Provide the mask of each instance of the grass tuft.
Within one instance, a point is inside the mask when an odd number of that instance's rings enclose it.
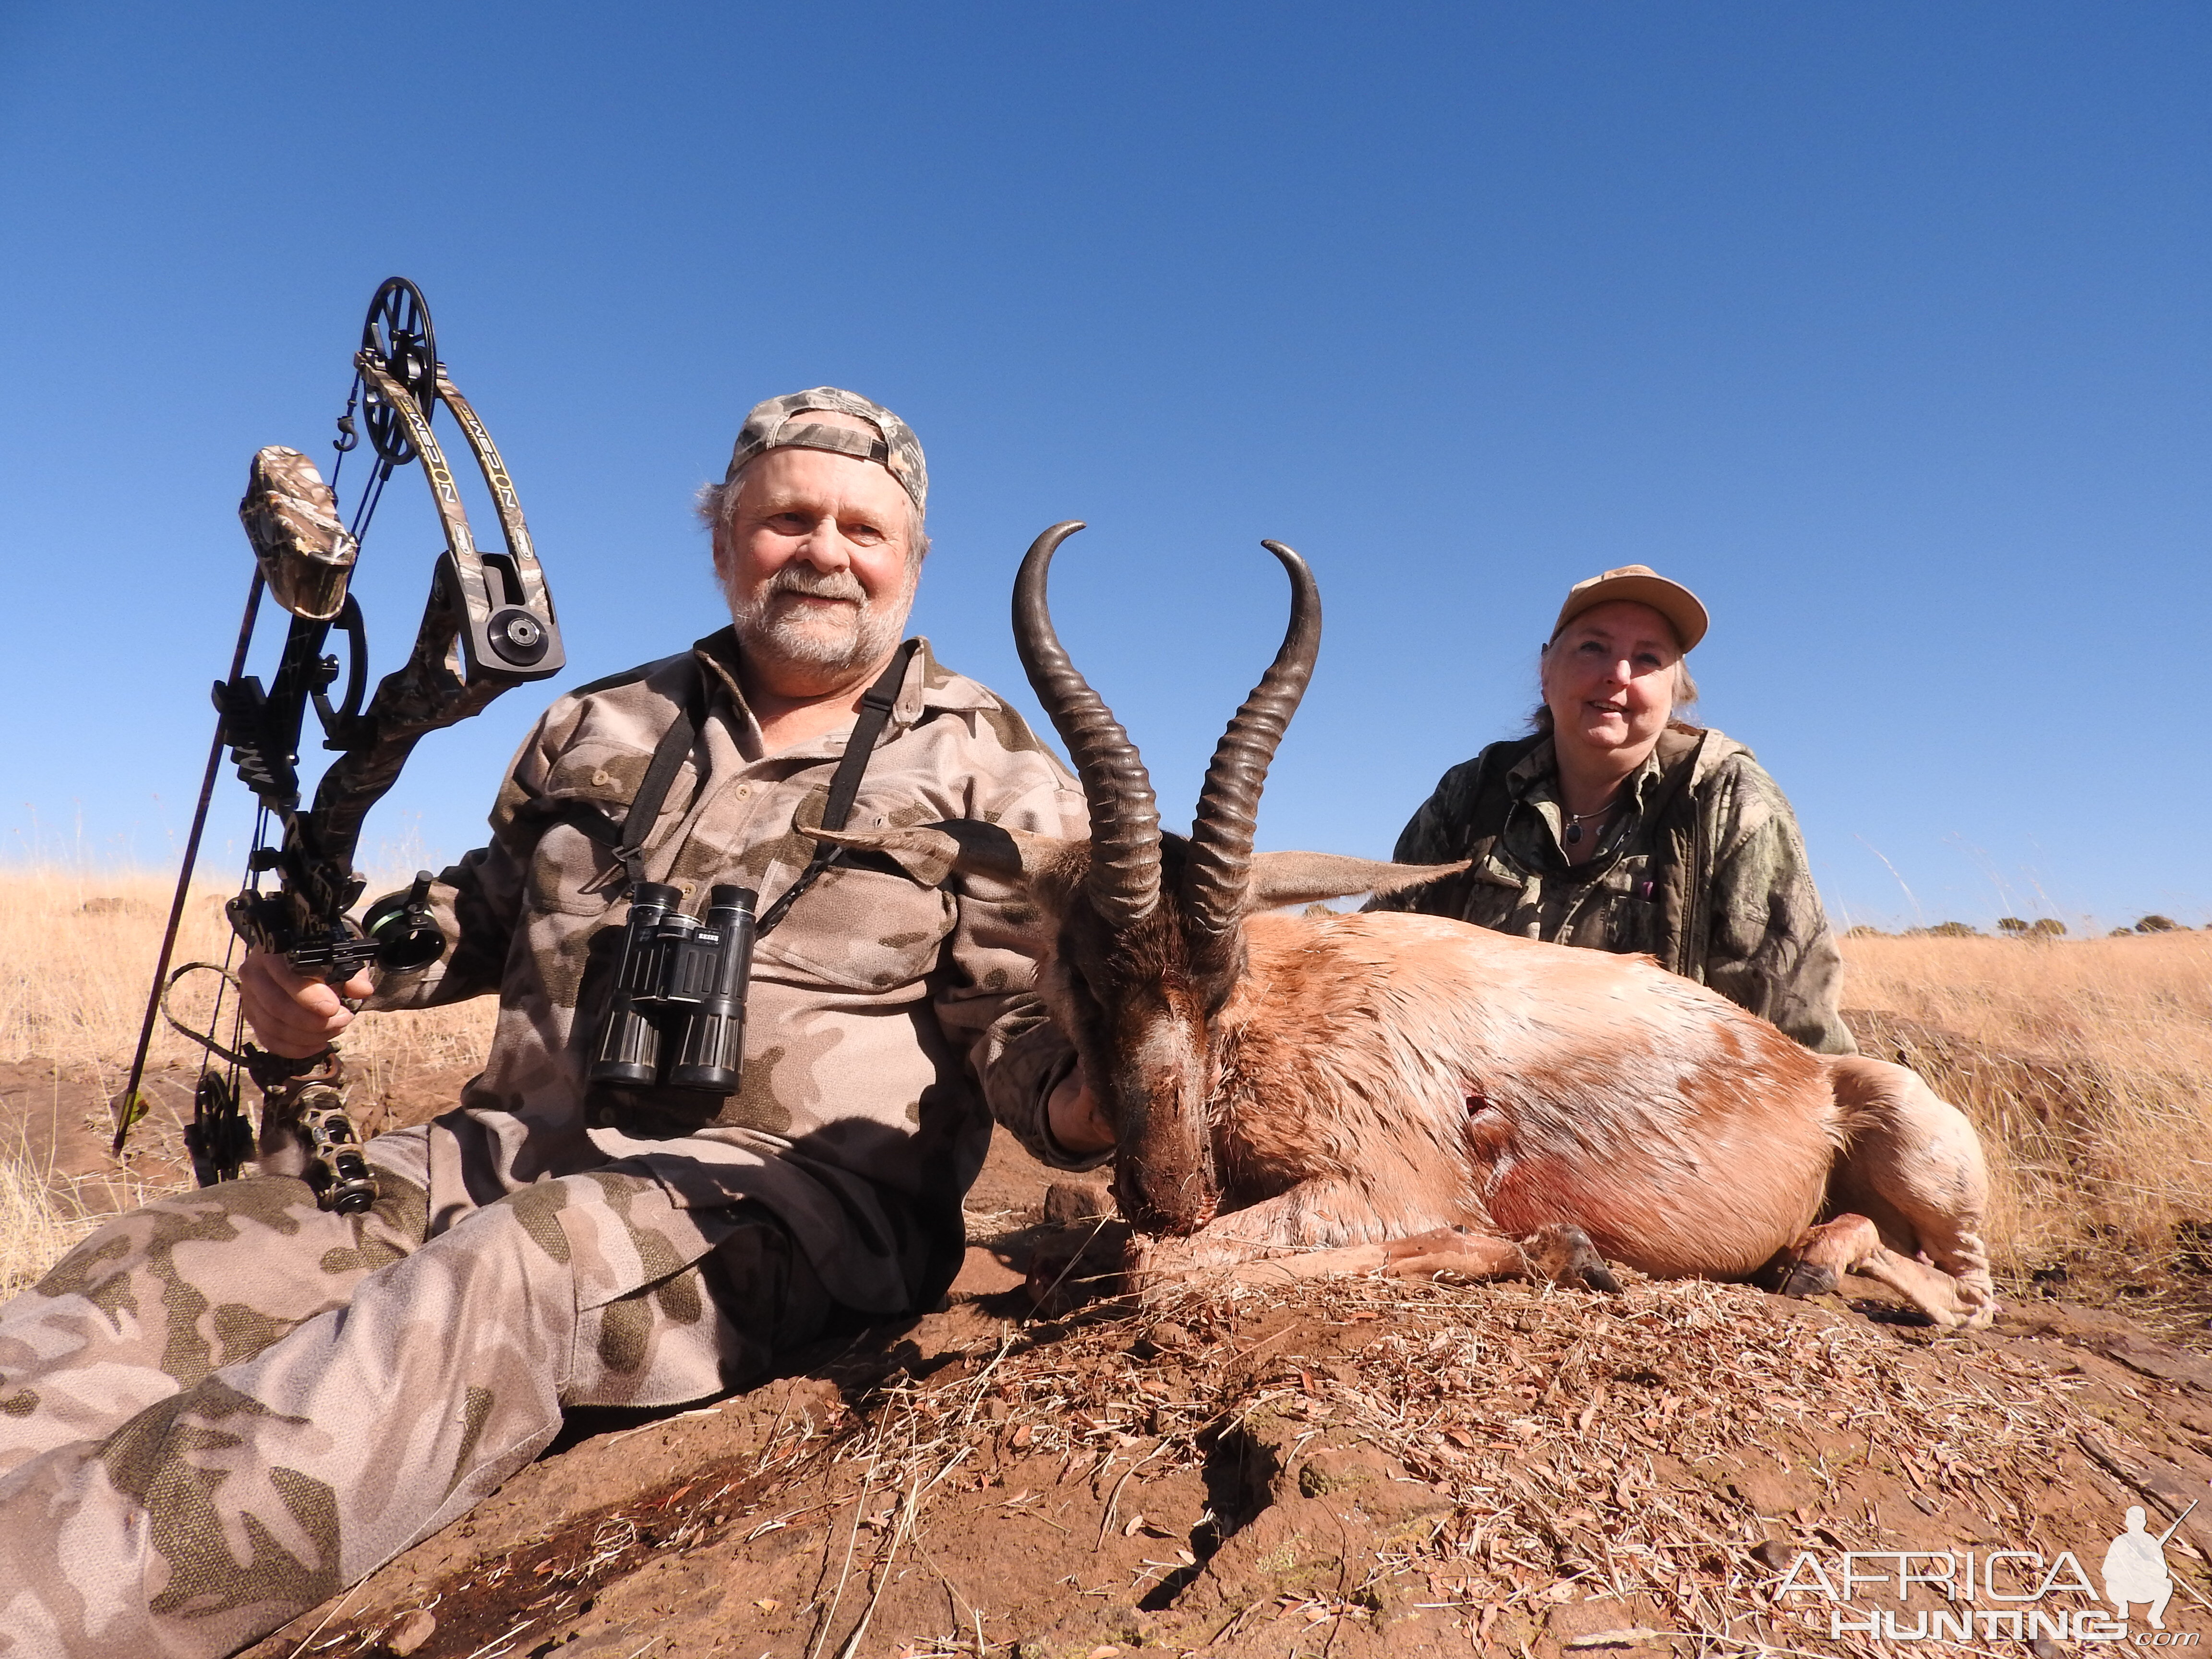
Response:
[[[2204,1278],[2212,1212],[2212,933],[2175,930],[2076,941],[1942,937],[1854,937],[1842,941],[1848,968],[1844,1000],[1866,1053],[1909,1064],[1977,1123],[1990,1161],[1994,1201],[1988,1234],[2001,1273],[2048,1276],[2069,1259],[2097,1255],[2124,1281],[2130,1276]]]

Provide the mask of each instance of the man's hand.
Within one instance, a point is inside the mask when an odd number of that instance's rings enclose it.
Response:
[[[305,1058],[320,1052],[350,1023],[354,1016],[341,1002],[341,996],[357,1000],[368,996],[374,988],[366,969],[340,988],[295,973],[283,957],[249,949],[240,973],[242,1012],[258,1042],[270,1053],[287,1058]]]
[[[1048,1103],[1048,1120],[1051,1138],[1063,1152],[1082,1158],[1113,1147],[1117,1139],[1115,1130],[1090,1090],[1079,1061],[1074,1069],[1056,1085]]]

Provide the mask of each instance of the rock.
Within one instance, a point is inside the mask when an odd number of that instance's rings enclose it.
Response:
[[[1358,1528],[1328,1504],[1315,1499],[1292,1498],[1265,1509],[1255,1520],[1229,1538],[1208,1561],[1198,1583],[1186,1595],[1200,1605],[1226,1607],[1240,1601],[1310,1588],[1334,1588],[1341,1574],[1345,1552],[1359,1545]]]
[[[405,1659],[428,1642],[437,1628],[435,1615],[428,1609],[417,1609],[407,1616],[392,1633],[386,1637],[383,1645],[398,1659]]]
[[[1057,1181],[1051,1183],[1046,1192],[1042,1206],[1045,1219],[1053,1224],[1066,1225],[1115,1214],[1115,1204],[1104,1182]]]
[[[1312,1498],[1356,1494],[1364,1497],[1384,1478],[1379,1467],[1381,1460],[1373,1454],[1340,1451],[1333,1448],[1323,1448],[1304,1460],[1298,1467],[1296,1484],[1299,1495]]]
[[[2135,1333],[2123,1333],[2098,1344],[2100,1352],[2140,1374],[2207,1393],[2212,1393],[2212,1361],[2157,1340]]]

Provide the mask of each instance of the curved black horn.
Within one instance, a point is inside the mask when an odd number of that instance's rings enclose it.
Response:
[[[1248,888],[1258,804],[1270,763],[1311,677],[1319,649],[1322,618],[1316,584],[1307,564],[1295,551],[1276,541],[1261,544],[1284,565],[1291,583],[1291,619],[1272,665],[1232,720],[1212,759],[1201,792],[1183,875],[1185,927],[1194,952],[1206,956],[1208,945],[1221,948],[1235,938]]]
[[[1155,796],[1137,750],[1111,713],[1072,663],[1054,630],[1047,602],[1047,574],[1053,555],[1064,538],[1085,527],[1083,521],[1065,521],[1049,527],[1032,543],[1013,586],[1012,623],[1018,655],[1036,695],[1070,750],[1091,814],[1092,861],[1087,887],[1094,907],[1109,923],[1126,926],[1147,915],[1158,904],[1161,861],[1159,819]]]

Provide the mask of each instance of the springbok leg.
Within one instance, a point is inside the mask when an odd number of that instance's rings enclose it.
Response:
[[[1139,1291],[1188,1282],[1278,1284],[1334,1274],[1385,1273],[1397,1277],[1424,1277],[1441,1273],[1468,1279],[1528,1278],[1611,1291],[1620,1287],[1582,1229],[1564,1223],[1547,1225],[1521,1243],[1496,1235],[1439,1226],[1355,1243],[1358,1231],[1379,1231],[1371,1195],[1332,1183],[1313,1181],[1261,1203],[1224,1215],[1187,1238],[1132,1239],[1128,1263],[1129,1283]]]
[[[1855,1056],[1832,1060],[1832,1080],[1849,1142],[1829,1179],[1831,1211],[1864,1216],[1875,1224],[1891,1254],[1914,1267],[1922,1255],[1952,1285],[1971,1325],[1985,1325],[1996,1311],[1988,1258],[1980,1231],[1988,1197],[1988,1181],[1978,1137],[1965,1115],[1904,1066]]]
[[[1519,1243],[1498,1237],[1443,1230],[1394,1243],[1388,1271],[1396,1277],[1443,1275],[1477,1279],[1521,1278],[1545,1280],[1565,1286],[1617,1292],[1621,1286],[1582,1228],[1565,1223],[1549,1224]]]
[[[1835,1290],[1841,1274],[1850,1272],[1871,1279],[1895,1291],[1937,1324],[1946,1328],[1982,1328],[1990,1322],[1996,1310],[1993,1303],[1956,1278],[1929,1264],[1887,1249],[1873,1221],[1863,1216],[1845,1213],[1810,1230],[1784,1253],[1784,1294],[1808,1297]]]

